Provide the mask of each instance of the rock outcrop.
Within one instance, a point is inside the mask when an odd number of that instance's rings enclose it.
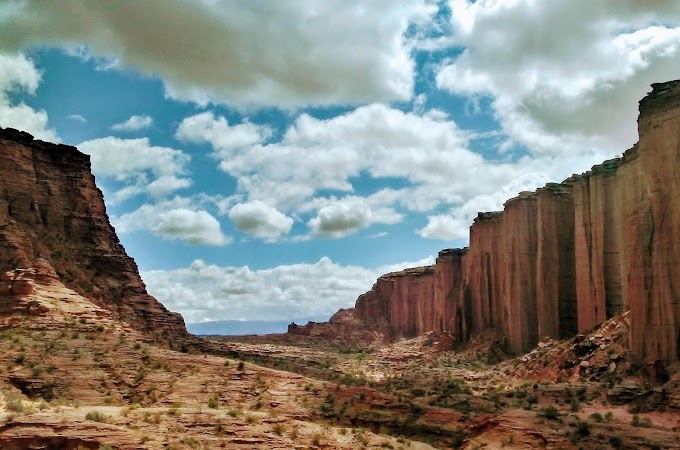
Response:
[[[399,272],[389,273],[380,277],[370,291],[360,296],[356,302],[355,313],[359,319],[374,326],[387,326],[392,333],[402,336],[415,336],[425,332],[441,328],[443,317],[443,311],[434,309],[434,285],[435,273],[434,266],[407,269]],[[386,318],[386,323],[382,322]]]
[[[529,351],[543,338],[563,339],[588,330],[625,311],[630,310],[630,343],[633,356],[641,363],[670,363],[680,359],[680,149],[680,81],[652,85],[653,91],[640,102],[639,143],[618,158],[606,161],[586,173],[573,176],[561,183],[550,183],[535,192],[525,192],[506,202],[502,212],[479,213],[470,229],[470,248],[441,251],[434,267],[411,269],[380,277],[372,289],[356,301],[355,316],[369,328],[389,328],[391,337],[409,336],[431,331],[452,333],[459,344],[487,329],[495,329],[505,336],[508,350],[517,353]]]
[[[29,294],[32,274],[29,269],[41,266],[40,272],[52,271],[65,285],[139,329],[155,340],[177,346],[188,336],[181,316],[168,310],[147,293],[134,261],[125,253],[106,214],[102,193],[96,186],[90,167],[90,158],[71,146],[53,144],[33,139],[28,133],[0,128],[0,244],[0,273],[15,270],[0,281],[0,295]],[[27,274],[15,269],[28,269]]]

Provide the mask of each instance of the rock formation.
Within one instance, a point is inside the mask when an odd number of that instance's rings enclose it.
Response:
[[[367,327],[389,329],[392,338],[430,332],[450,331],[460,344],[487,329],[495,329],[505,336],[508,349],[516,353],[529,351],[544,337],[563,339],[585,331],[628,309],[631,323],[630,343],[633,356],[641,363],[670,363],[680,359],[680,197],[680,81],[652,85],[653,91],[640,102],[639,143],[619,157],[596,166],[586,173],[573,176],[561,183],[551,183],[533,193],[525,192],[506,202],[502,212],[479,213],[470,229],[470,248],[441,251],[434,267],[411,269],[381,276],[370,291],[358,298],[354,313]]]
[[[134,261],[125,253],[106,214],[102,193],[96,186],[90,167],[90,158],[71,146],[53,144],[35,140],[28,133],[0,128],[0,211],[0,273],[16,269],[28,269],[40,266],[42,271],[53,271],[65,285],[138,328],[154,339],[179,346],[184,338],[188,337],[181,315],[170,312],[147,293]],[[5,295],[29,293],[31,273],[23,274],[22,270],[15,270],[11,280],[0,280],[0,293]]]

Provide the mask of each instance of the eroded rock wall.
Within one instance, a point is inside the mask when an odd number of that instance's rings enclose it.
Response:
[[[155,340],[179,344],[187,335],[181,315],[169,311],[147,293],[134,261],[125,253],[106,214],[102,193],[96,186],[90,167],[89,157],[73,147],[34,140],[31,135],[16,130],[0,128],[0,244],[0,272],[47,263],[52,266],[64,284],[143,331]]]
[[[457,326],[455,322],[457,317],[456,307],[464,281],[462,265],[467,249],[446,249],[439,252],[434,268],[434,309],[437,313],[435,319],[436,320],[431,331],[441,332],[456,329]]]
[[[537,228],[536,271],[536,292],[538,337],[567,338],[576,334],[578,329],[575,253],[574,248],[574,208],[572,183],[568,181],[560,184],[551,183],[537,191],[537,207],[536,224]]]
[[[435,329],[439,329],[440,324],[444,323],[444,311],[435,307],[434,282],[435,266],[427,266],[387,274],[380,277],[369,292],[360,296],[356,302],[355,313],[360,320],[375,327],[386,327],[392,337],[413,336]]]
[[[464,342],[472,335],[478,333],[487,328],[506,329],[507,313],[506,305],[502,303],[501,268],[501,253],[496,250],[502,246],[502,232],[503,212],[487,212],[478,214],[470,229],[470,242],[468,250],[462,262],[464,284],[458,296],[454,334]]]
[[[619,157],[605,162],[580,175],[575,175],[560,183],[551,183],[533,193],[524,193],[507,201],[502,212],[479,213],[470,229],[469,249],[441,251],[434,269],[405,271],[381,277],[372,290],[357,300],[357,315],[364,323],[390,325],[395,332],[393,336],[449,331],[459,343],[465,343],[470,337],[487,329],[494,329],[506,336],[507,348],[516,353],[528,351],[543,337],[566,338],[585,331],[630,308],[632,352],[641,363],[680,361],[680,81],[652,85],[654,90],[640,102],[639,143]]]
[[[640,141],[633,157],[637,167],[626,172],[627,182],[622,196],[622,225],[625,237],[622,256],[624,277],[623,290],[625,300],[631,307],[631,344],[633,353],[646,362],[661,361],[674,361],[680,359],[680,81],[666,83],[653,85],[653,92],[640,102],[640,115],[638,121]]]

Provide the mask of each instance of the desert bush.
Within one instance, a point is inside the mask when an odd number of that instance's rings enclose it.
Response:
[[[320,433],[317,432],[312,436],[311,445],[316,447],[317,446],[321,445],[321,441],[322,437]]]
[[[214,394],[208,398],[208,407],[212,409],[218,409],[219,407],[219,398],[220,398],[218,394]]]
[[[604,417],[598,412],[596,412],[589,415],[589,419],[593,420],[595,422],[600,423],[604,421]]]
[[[22,413],[26,411],[26,407],[23,401],[17,396],[9,394],[5,394],[5,408],[9,411],[16,413]]]
[[[548,406],[543,408],[542,408],[539,414],[539,416],[545,418],[549,420],[556,420],[559,418],[560,414],[558,410],[553,406]]]
[[[105,414],[98,411],[90,411],[85,415],[85,419],[88,420],[100,423],[108,423],[111,419],[111,417]]]
[[[590,426],[588,422],[582,421],[578,421],[576,424],[576,434],[584,437],[590,435]]]
[[[648,428],[652,426],[651,420],[647,417],[641,419],[636,413],[631,420],[631,425],[638,427]]]

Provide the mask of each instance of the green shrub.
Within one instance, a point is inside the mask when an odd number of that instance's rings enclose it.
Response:
[[[589,419],[593,420],[595,422],[600,423],[604,421],[604,417],[598,412],[596,412],[589,415]]]
[[[108,423],[111,419],[111,417],[98,411],[90,411],[85,415],[85,419],[88,420],[100,423]]]
[[[208,398],[208,407],[212,409],[218,409],[219,407],[219,396],[218,394],[214,394]]]
[[[590,426],[588,422],[582,421],[578,421],[576,425],[576,431],[577,435],[585,437],[586,436],[590,435]]]
[[[539,416],[545,418],[549,420],[556,420],[559,418],[560,414],[556,407],[552,406],[548,406],[543,408],[542,408],[539,414]]]

